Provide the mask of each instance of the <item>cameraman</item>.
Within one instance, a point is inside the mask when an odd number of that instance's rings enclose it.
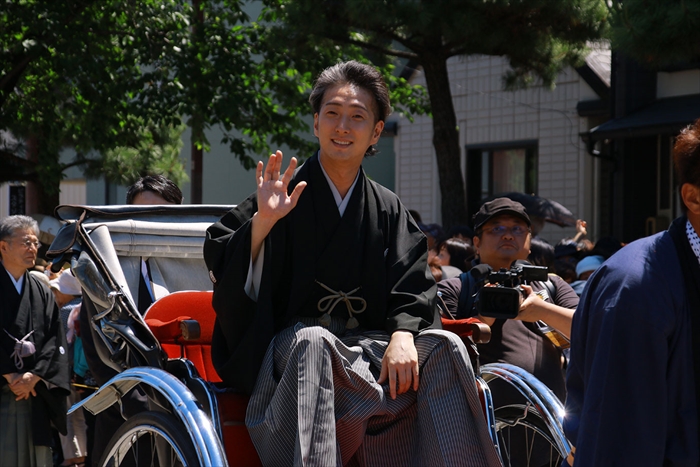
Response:
[[[579,300],[572,288],[557,276],[551,275],[548,282],[533,282],[528,285],[521,285],[524,294],[517,319],[497,319],[479,316],[480,320],[491,326],[492,336],[489,343],[478,345],[481,363],[504,362],[518,366],[534,375],[545,384],[563,401],[565,397],[565,386],[561,351],[540,330],[537,321],[542,321],[568,338],[573,314]],[[522,205],[507,198],[498,198],[483,205],[474,217],[474,229],[476,233],[473,241],[481,263],[490,266],[495,272],[501,268],[509,269],[516,260],[525,260],[530,253],[531,221]],[[464,318],[478,315],[472,305],[475,296],[480,288],[473,276],[466,273],[458,277],[439,282],[438,287],[448,312],[454,316]],[[503,401],[515,402],[516,394],[508,394],[507,389],[494,387],[494,399],[500,405]],[[460,295],[464,284],[471,289],[468,295],[473,298],[462,303],[465,309],[459,309]]]

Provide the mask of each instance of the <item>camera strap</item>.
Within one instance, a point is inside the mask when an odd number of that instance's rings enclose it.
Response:
[[[568,339],[554,328],[542,321],[536,321],[534,324],[538,332],[545,337],[556,347],[561,350],[570,348],[570,340]],[[542,283],[547,293],[550,303],[557,304],[555,303],[556,291],[556,285],[549,279],[548,279]]]
[[[457,312],[457,318],[465,318],[473,316],[472,310],[474,303],[474,295],[472,292],[475,282],[473,275],[468,272],[465,272],[459,275],[461,282],[461,289],[459,297]]]

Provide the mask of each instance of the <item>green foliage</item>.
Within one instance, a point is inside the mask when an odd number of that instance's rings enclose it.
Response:
[[[155,131],[144,125],[136,136],[135,145],[131,146],[118,147],[107,150],[101,158],[96,160],[86,158],[85,163],[86,168],[85,172],[88,177],[103,177],[108,181],[126,186],[130,186],[143,176],[156,174],[163,175],[172,180],[177,186],[189,180],[179,155],[183,144],[182,135],[186,128],[185,124],[178,126],[166,126]]]
[[[40,152],[47,155],[36,164],[26,163],[27,154],[12,149],[10,145],[0,143],[0,172],[17,180],[43,180],[51,173],[49,190],[57,190],[61,175],[57,157],[62,147],[73,147],[78,154],[120,154],[120,177],[140,172],[151,166],[156,140],[149,138],[165,127],[176,128],[184,122],[192,128],[193,144],[208,149],[207,129],[221,127],[232,152],[248,168],[254,166],[255,159],[282,145],[305,154],[310,153],[309,129],[302,119],[309,111],[303,95],[317,72],[331,61],[345,56],[343,51],[326,44],[301,72],[290,68],[283,45],[271,50],[266,29],[247,18],[243,1],[127,0],[27,0],[19,2],[4,2],[0,17],[0,130],[7,130],[20,139],[36,141]],[[81,155],[69,165],[87,165],[94,175],[95,162]],[[109,152],[115,148],[133,148],[130,157],[125,149]],[[103,170],[111,166],[106,160]]]
[[[434,139],[442,197],[442,221],[445,226],[468,222],[463,201],[465,196],[460,170],[459,135],[452,100],[446,63],[450,57],[476,55],[503,56],[509,60],[511,68],[504,76],[504,85],[511,89],[528,85],[536,80],[553,87],[557,75],[567,65],[577,66],[584,60],[586,41],[599,39],[606,26],[607,10],[603,0],[292,0],[263,0],[266,6],[265,14],[274,31],[269,34],[284,38],[289,50],[300,50],[305,55],[315,47],[350,47],[369,52],[365,55],[379,66],[402,63],[423,70],[429,95],[418,94],[404,80],[392,79],[393,98],[398,98],[401,105],[413,112],[429,109],[433,117]]]
[[[350,44],[374,52],[378,56],[391,56],[412,60],[420,66],[427,56],[446,61],[450,56],[479,54],[508,57],[513,68],[507,80],[511,85],[524,85],[537,77],[550,86],[563,66],[580,64],[584,54],[586,41],[599,38],[606,25],[606,7],[602,0],[426,0],[422,1],[390,0],[377,1],[357,0],[265,0],[270,17],[278,21],[285,37],[297,44],[322,40],[329,40],[341,44]]]
[[[644,64],[654,67],[687,62],[693,63],[700,61],[700,1],[694,0],[614,0],[610,2],[611,31],[610,36],[614,48],[622,51]]]

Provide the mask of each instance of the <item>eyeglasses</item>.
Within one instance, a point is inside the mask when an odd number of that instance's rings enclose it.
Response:
[[[31,249],[33,247],[37,249],[38,251],[42,246],[42,244],[38,241],[34,241],[27,239],[26,240],[20,241],[18,242],[22,245],[27,249]]]
[[[491,235],[496,236],[502,236],[508,233],[515,237],[521,237],[526,235],[532,231],[528,228],[520,225],[516,225],[510,228],[502,225],[497,225],[482,231]]]

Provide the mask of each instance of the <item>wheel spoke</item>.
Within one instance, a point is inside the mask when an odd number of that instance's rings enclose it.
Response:
[[[558,451],[556,444],[546,425],[537,412],[528,405],[526,406],[520,405],[499,407],[495,411],[496,424],[503,463],[506,467],[525,466],[558,466],[563,458]]]
[[[126,464],[166,467],[199,466],[199,461],[192,440],[180,422],[171,415],[159,412],[145,412],[127,420],[114,435],[106,452],[102,464],[111,467],[119,467],[122,463]]]

